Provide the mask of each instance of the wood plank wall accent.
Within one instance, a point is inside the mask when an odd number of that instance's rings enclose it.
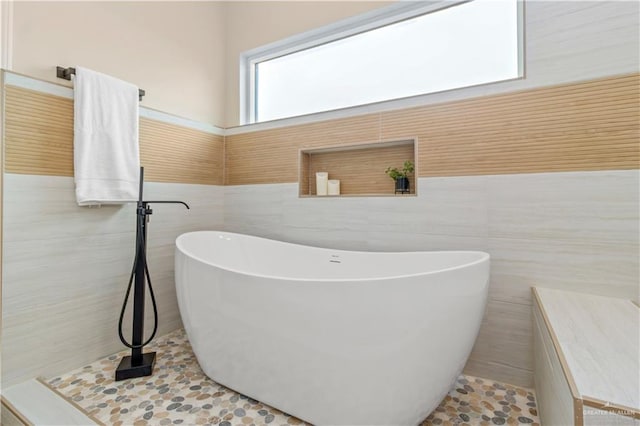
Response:
[[[5,171],[9,173],[41,175],[73,176],[73,100],[13,86],[5,86]],[[219,185],[223,184],[224,137],[146,118],[140,118],[140,146],[141,162],[145,169],[145,176],[149,181],[164,182]]]
[[[300,147],[317,147],[366,141],[403,139],[409,137],[418,137],[418,166],[421,177],[550,172],[637,169],[640,165],[638,139],[640,135],[640,74],[627,75],[444,103],[401,110],[228,136],[226,140],[226,185],[243,184],[297,182],[297,155]]]
[[[301,179],[300,191],[301,195],[316,195],[315,173],[321,171],[329,171],[329,179],[339,179],[341,183],[341,195],[387,194],[394,195],[395,183],[385,173],[386,168],[390,166],[401,169],[405,160],[415,161],[413,143],[400,145],[383,146],[357,149],[357,145],[351,147],[355,149],[338,151],[318,152],[310,154],[302,153],[301,162]],[[415,176],[411,176],[410,181],[411,194],[416,192]],[[308,171],[304,170],[306,164]]]
[[[309,148],[377,141],[379,140],[379,117],[375,114],[314,123],[270,130],[227,136],[225,144],[225,185],[298,182],[298,156],[300,148]]]
[[[145,167],[145,175],[149,181],[162,182],[173,182],[199,184],[222,185],[224,173],[224,137],[170,124],[144,118],[140,118],[140,150],[141,162]]]

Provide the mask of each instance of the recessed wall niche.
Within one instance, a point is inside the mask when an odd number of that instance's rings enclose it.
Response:
[[[358,143],[356,144],[327,146],[319,148],[309,147],[300,149],[299,156],[299,197],[317,197],[316,188],[316,172],[328,172],[330,179],[340,180],[340,196],[413,196],[417,194],[416,176],[418,172],[416,163],[417,153],[417,138],[405,138],[387,141]],[[410,176],[410,194],[395,194],[395,182],[385,172],[388,167],[394,167],[401,169],[406,160],[412,161],[416,169]]]

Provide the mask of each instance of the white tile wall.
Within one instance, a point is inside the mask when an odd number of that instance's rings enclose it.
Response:
[[[407,196],[389,197],[299,198],[297,184],[242,185],[225,187],[225,228],[238,232],[250,232],[258,235],[285,238],[298,242],[309,241],[307,236],[315,231],[333,244],[344,244],[350,239],[349,248],[383,250],[386,237],[393,243],[396,236],[406,234],[407,239],[414,239],[416,234],[474,237],[486,241],[488,229],[486,177],[453,177],[444,178],[420,179],[420,197]],[[333,231],[339,233],[331,237]]]
[[[510,383],[514,383],[533,388],[532,374],[533,354],[532,339],[533,341],[531,306],[526,304],[505,303],[490,297],[487,306],[484,319],[475,345],[465,370],[470,374],[482,377],[493,378]]]
[[[638,299],[639,265],[639,171],[605,171],[419,179],[419,197],[337,198],[298,198],[297,184],[218,186],[147,183],[145,199],[179,199],[190,203],[192,210],[172,205],[155,205],[149,228],[149,262],[161,312],[161,333],[180,326],[173,284],[173,254],[175,237],[184,232],[200,229],[224,229],[304,244],[345,249],[382,251],[471,249],[488,251],[492,257],[490,300],[479,338],[467,367],[469,373],[531,386],[531,354],[530,287],[534,285],[591,292],[597,294]],[[75,206],[72,178],[6,174],[4,196],[3,379],[6,385],[37,375],[52,375],[78,366],[121,348],[116,332],[117,317],[132,261],[135,225],[134,206],[89,208]]]
[[[3,320],[2,377],[4,387],[38,375],[49,376],[78,367],[123,348],[117,336],[117,320],[133,260],[136,218],[134,204],[96,208],[78,207],[75,202],[73,178],[4,174],[3,222],[4,250],[2,309]],[[218,186],[157,183],[146,183],[145,200],[182,200],[190,204],[191,211],[181,206],[156,204],[149,225],[149,267],[160,310],[159,333],[165,333],[181,326],[173,281],[173,242],[179,234],[192,230],[222,228],[225,190]],[[152,323],[149,303],[146,325],[150,330]]]
[[[545,173],[512,175],[507,178],[503,176],[487,176],[488,184],[489,234],[494,238],[518,238],[531,240],[542,239],[564,240],[578,242],[606,241],[613,243],[637,243],[640,226],[637,220],[640,197],[640,192],[631,190],[638,185],[638,171],[627,172],[606,171],[594,173],[573,172],[561,173]]]
[[[479,338],[467,367],[469,373],[522,385],[531,386],[531,350],[530,289],[532,285],[582,291],[638,300],[639,266],[639,171],[605,171],[439,178],[420,178],[419,197],[337,198],[298,198],[297,184],[282,184],[217,187],[213,186],[151,183],[146,184],[146,199],[179,199],[190,203],[192,210],[172,205],[155,205],[149,228],[149,264],[161,311],[161,333],[180,326],[173,284],[173,254],[175,237],[184,232],[200,229],[224,229],[304,244],[345,249],[382,251],[471,249],[488,251],[492,257],[490,300]],[[52,375],[75,367],[121,348],[116,332],[117,318],[133,256],[135,216],[133,206],[92,208],[79,208],[75,204],[72,178],[17,175],[6,174],[4,196],[3,378],[6,385],[36,375]]]
[[[534,285],[575,290],[639,300],[639,207],[640,171],[573,172],[419,179],[419,197],[339,198],[298,198],[297,184],[225,186],[225,229],[310,245],[360,250],[484,250],[492,255],[490,299],[480,336],[467,367],[469,373],[532,387],[532,344],[530,287]]]
[[[605,242],[595,239],[590,242],[582,242],[578,243],[554,239],[540,240],[509,239],[505,238],[493,239],[489,239],[489,251],[492,256],[492,297],[498,300],[515,303],[530,303],[530,287],[536,285],[544,287],[564,289],[638,300],[639,280],[639,256],[638,242],[625,244]]]

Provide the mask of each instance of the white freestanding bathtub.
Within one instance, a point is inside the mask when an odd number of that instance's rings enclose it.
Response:
[[[183,234],[176,241],[175,271],[178,302],[185,329],[198,361],[204,372],[218,383],[312,423],[323,425],[415,425],[424,419],[442,400],[465,365],[477,335],[486,304],[489,272],[489,254],[466,251],[389,253],[345,251],[310,247],[232,233],[203,231]]]

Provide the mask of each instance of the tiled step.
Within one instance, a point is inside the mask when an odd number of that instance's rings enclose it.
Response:
[[[35,378],[25,382],[15,385],[3,390],[2,395],[3,400],[25,420],[36,426],[41,425],[53,426],[58,425],[64,426],[93,425],[99,424],[87,416],[72,404]]]

